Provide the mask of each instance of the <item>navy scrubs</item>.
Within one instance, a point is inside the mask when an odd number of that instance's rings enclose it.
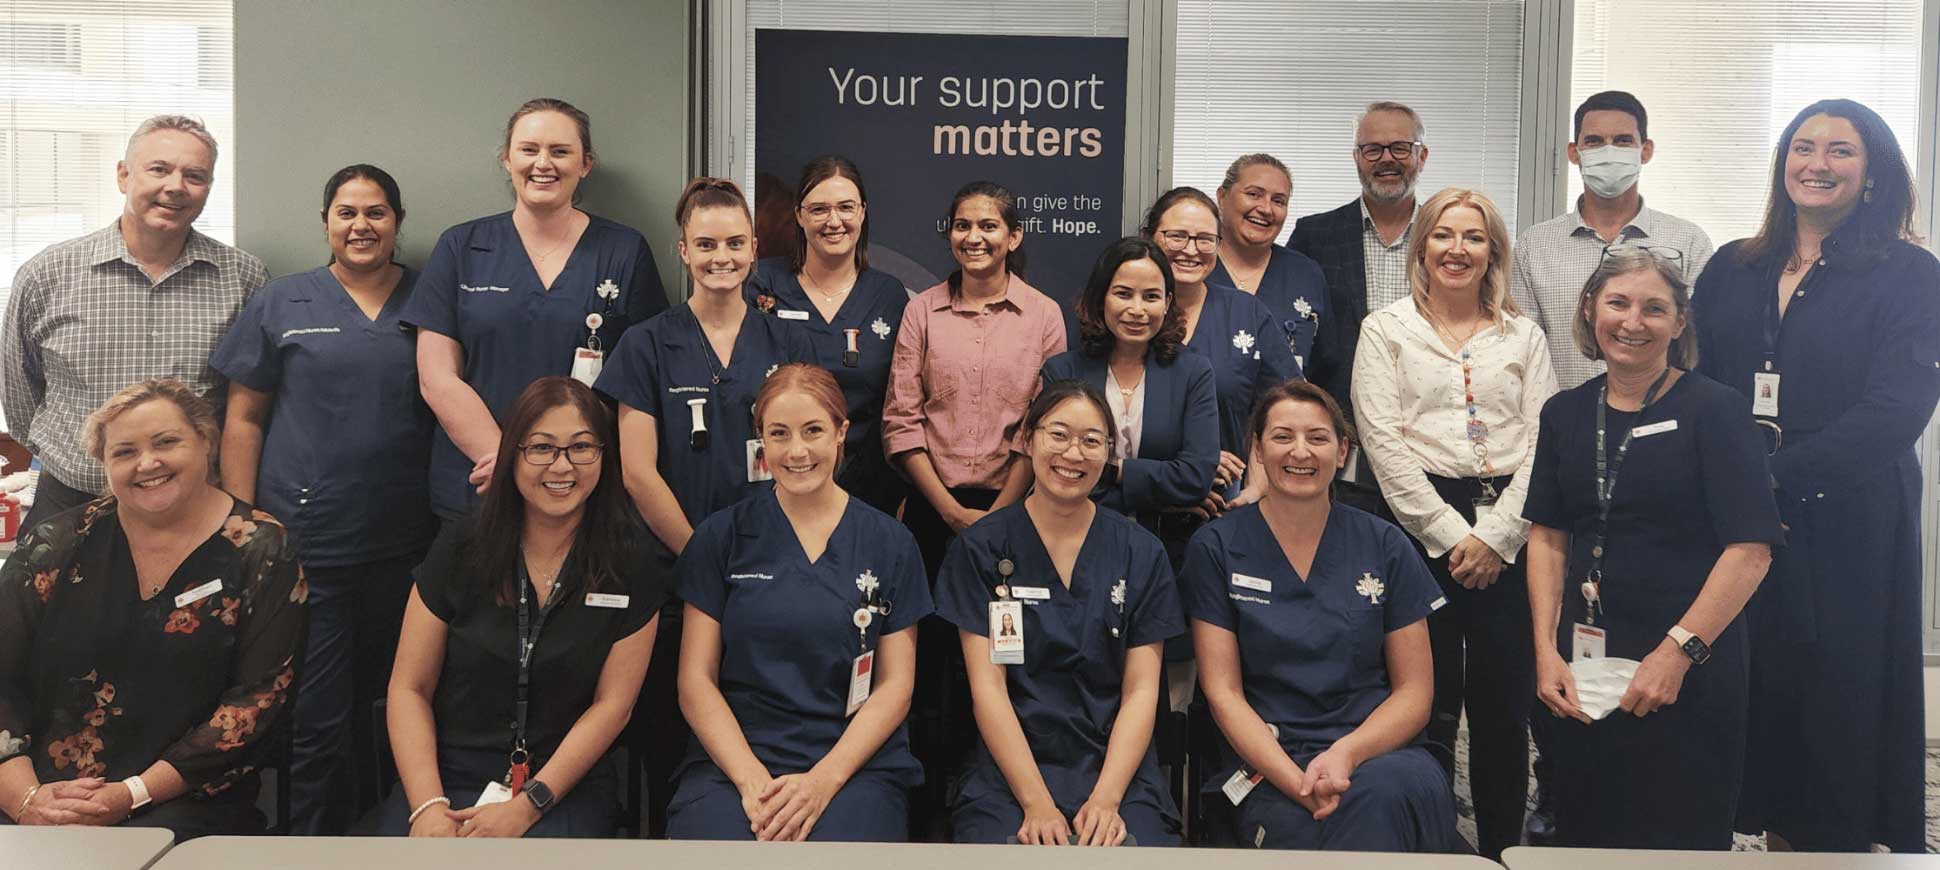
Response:
[[[781,364],[814,361],[807,334],[794,324],[761,314],[757,308],[748,306],[726,367],[722,367],[689,305],[681,304],[629,330],[609,357],[595,387],[616,401],[654,417],[658,434],[657,467],[692,525],[758,491],[772,489],[772,483],[749,481],[747,442],[755,437],[753,403],[767,376]],[[702,411],[708,435],[703,449],[694,448],[691,401],[703,400]]]
[[[1046,599],[1017,598],[1023,606],[1024,664],[1004,666],[1009,697],[1044,781],[1062,815],[1070,822],[1089,797],[1100,774],[1119,710],[1127,651],[1184,634],[1184,620],[1172,574],[1158,539],[1127,518],[1110,510],[1096,510],[1066,587],[1027,511],[1020,502],[984,517],[952,541],[937,578],[937,613],[964,631],[989,636],[989,605],[1003,581],[995,567],[1002,558],[1015,562],[1011,588],[1038,587],[1048,591]],[[952,811],[957,843],[1003,843],[1017,834],[1025,816],[989,749],[980,736],[977,751],[959,784]],[[1180,818],[1158,768],[1155,745],[1150,744],[1119,805],[1130,839],[1143,846],[1178,845]]]
[[[570,375],[575,351],[594,338],[610,359],[615,344],[628,327],[666,309],[666,299],[650,249],[638,231],[594,215],[549,290],[541,283],[508,212],[455,225],[442,234],[400,319],[410,326],[450,337],[464,348],[462,376],[501,424],[524,388],[541,377]],[[440,428],[434,441],[431,463],[432,508],[446,521],[464,516],[478,499],[467,479],[474,464]],[[598,330],[588,330],[588,314],[602,315]]]
[[[1286,333],[1274,315],[1261,300],[1228,286],[1208,282],[1201,313],[1186,348],[1209,359],[1216,380],[1220,437],[1219,448],[1244,459],[1248,457],[1247,421],[1259,396],[1276,385],[1302,376],[1301,366],[1295,359]],[[1224,494],[1229,497],[1238,493],[1242,485],[1236,481]]]
[[[1280,745],[1297,764],[1304,765],[1364,722],[1392,692],[1383,645],[1389,633],[1417,624],[1444,603],[1436,583],[1402,530],[1369,514],[1337,503],[1330,511],[1309,575],[1304,578],[1295,572],[1256,504],[1232,511],[1202,528],[1188,544],[1180,592],[1189,617],[1236,634],[1246,701],[1276,732]],[[1419,734],[1413,744],[1362,762],[1334,815],[1317,823],[1305,809],[1264,779],[1236,808],[1239,840],[1262,848],[1410,852],[1447,852],[1459,843],[1451,784]],[[1220,787],[1243,762],[1223,739],[1220,762],[1206,782],[1207,801],[1226,801]]]
[[[910,295],[898,280],[883,271],[863,269],[832,321],[825,320],[784,258],[768,258],[759,262],[743,291],[749,304],[762,308],[762,296],[770,298],[769,315],[798,324],[810,337],[814,352],[812,360],[833,374],[845,397],[850,428],[845,442],[844,461],[836,481],[847,491],[882,511],[894,513],[906,493],[902,478],[888,466],[881,442],[881,415],[897,333]],[[846,355],[852,332],[857,352],[853,362]]]
[[[438,530],[429,505],[428,466],[435,420],[419,394],[414,336],[398,322],[419,276],[407,268],[374,320],[367,316],[326,266],[276,279],[254,294],[211,357],[211,367],[236,383],[272,397],[258,468],[255,502],[288,524],[310,586],[309,629],[294,717],[292,827],[297,833],[343,834],[357,807],[375,800],[381,784],[358,781],[352,759],[368,751],[373,738],[365,710],[385,692],[413,569]]]
[[[1325,275],[1317,262],[1303,253],[1276,244],[1271,246],[1268,263],[1254,295],[1269,309],[1288,336],[1297,362],[1303,369],[1310,357],[1321,320],[1328,313],[1328,295]],[[1207,283],[1237,288],[1223,261],[1217,264]]]
[[[852,661],[866,648],[877,649],[880,636],[905,630],[933,611],[927,579],[914,539],[896,520],[851,497],[820,559],[809,561],[772,490],[718,512],[699,525],[676,566],[679,597],[720,623],[722,646],[717,683],[751,750],[773,777],[808,771],[833,749],[850,723],[845,713]],[[831,800],[810,835],[811,840],[893,842],[908,839],[908,789],[923,782],[922,768],[910,751],[906,725],[902,724]],[[747,840],[754,839],[736,787],[693,738],[680,769],[669,812],[668,836],[675,839]],[[888,611],[859,632],[853,615],[865,602],[862,585],[873,582]]]

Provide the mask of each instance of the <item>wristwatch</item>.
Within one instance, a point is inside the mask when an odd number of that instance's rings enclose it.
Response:
[[[544,782],[535,779],[527,782],[524,787],[523,794],[539,812],[542,816],[548,811],[555,801],[555,796]]]
[[[1677,643],[1686,656],[1696,665],[1701,665],[1707,662],[1711,656],[1711,649],[1704,641],[1693,633],[1679,625],[1674,625],[1667,633],[1672,640]]]

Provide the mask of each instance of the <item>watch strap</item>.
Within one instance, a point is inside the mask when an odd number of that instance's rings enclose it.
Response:
[[[131,811],[141,809],[152,802],[151,794],[140,776],[136,775],[122,780],[122,784],[128,788],[132,796]]]
[[[1682,647],[1697,635],[1679,625],[1673,625],[1667,632],[1668,636],[1677,644]]]

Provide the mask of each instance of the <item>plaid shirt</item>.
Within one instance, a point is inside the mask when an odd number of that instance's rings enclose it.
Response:
[[[106,491],[105,471],[81,447],[84,418],[121,389],[147,378],[174,377],[221,406],[221,378],[208,364],[208,358],[249,295],[269,278],[261,260],[191,230],[182,254],[158,281],[152,281],[128,251],[117,222],[97,232],[48,247],[20,268],[0,332],[0,364],[7,374],[0,395],[11,434],[40,458],[45,469],[66,485],[94,494]]]
[[[1401,299],[1411,297],[1408,274],[1408,253],[1410,228],[1405,228],[1392,244],[1385,244],[1363,198],[1361,202],[1363,251],[1367,281],[1367,311],[1371,313],[1385,308]]]

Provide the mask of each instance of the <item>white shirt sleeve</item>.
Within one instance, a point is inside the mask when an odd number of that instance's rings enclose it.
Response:
[[[1379,311],[1364,319],[1353,370],[1352,398],[1361,444],[1388,505],[1404,529],[1421,541],[1430,556],[1441,557],[1472,531],[1457,509],[1441,499],[1429,479],[1421,461],[1409,450],[1406,418],[1401,399],[1402,372],[1393,346],[1386,333],[1393,319]]]
[[[1513,563],[1526,541],[1529,523],[1521,517],[1527,494],[1543,406],[1558,389],[1545,336],[1533,323],[1525,320],[1515,325],[1524,340],[1522,388],[1520,409],[1527,428],[1522,442],[1523,452],[1517,459],[1517,467],[1510,484],[1499,496],[1494,510],[1489,517],[1476,526],[1473,534],[1507,563]]]

